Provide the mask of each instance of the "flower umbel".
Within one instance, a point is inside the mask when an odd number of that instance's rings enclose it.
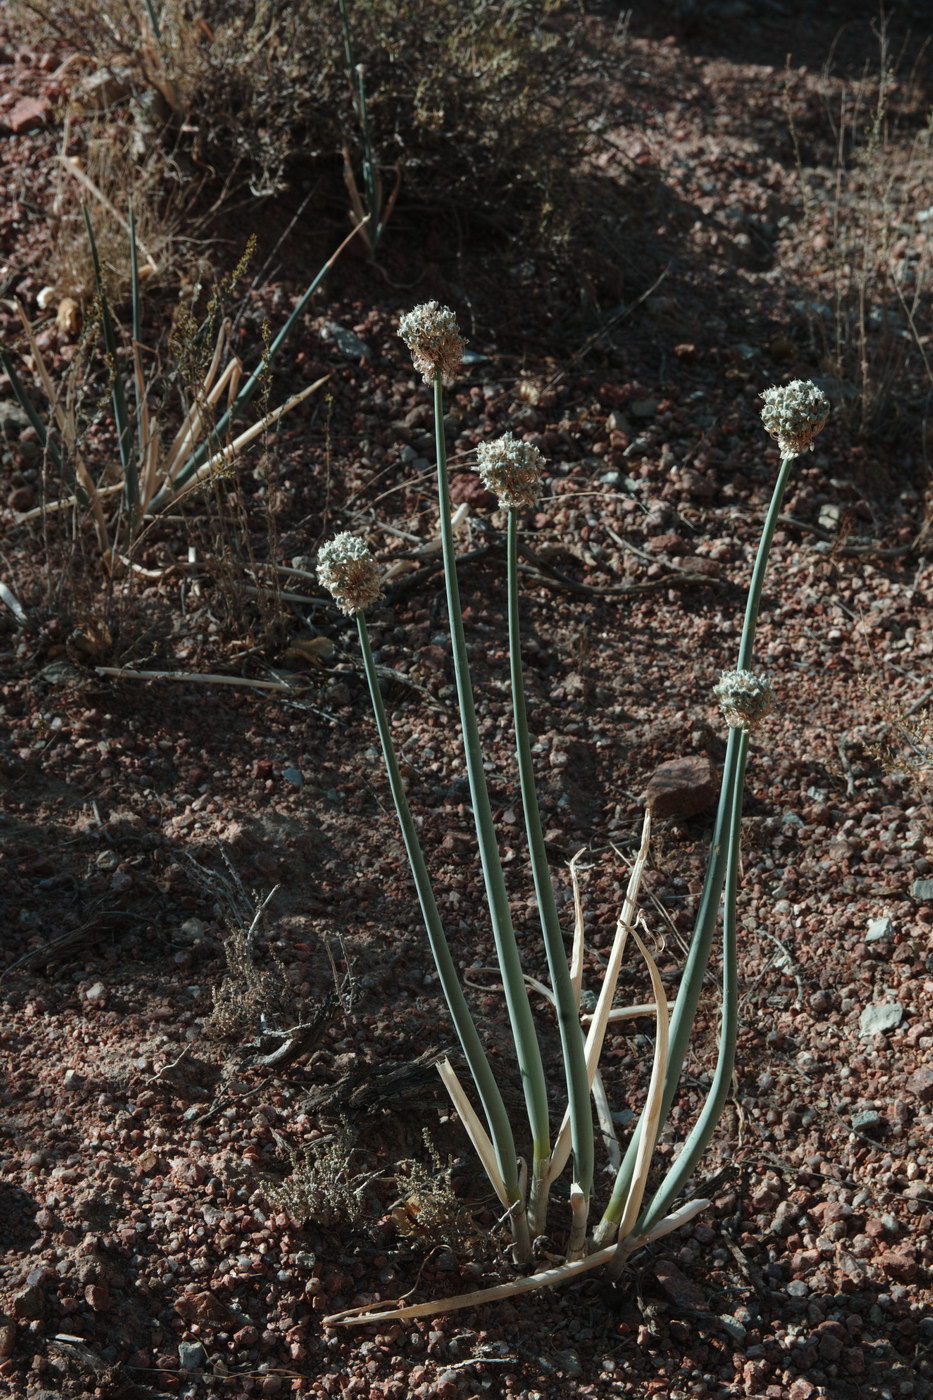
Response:
[[[340,609],[351,617],[363,611],[380,597],[382,589],[382,575],[379,566],[364,541],[349,533],[341,533],[322,547],[319,553],[317,572],[320,583],[331,593]]]
[[[454,379],[460,370],[466,342],[460,333],[455,314],[448,308],[432,300],[415,308],[400,319],[399,334],[411,351],[414,367],[422,374],[426,384],[432,384],[437,376],[448,382]]]
[[[775,695],[768,677],[745,670],[724,671],[714,691],[729,727],[751,731],[764,716],[771,711],[775,703]]]
[[[494,442],[482,442],[477,445],[477,468],[484,485],[498,496],[502,509],[534,504],[539,494],[544,458],[535,446],[515,438],[510,431]]]
[[[766,430],[778,443],[783,457],[793,456],[812,448],[812,441],[825,426],[830,412],[830,403],[824,392],[812,381],[795,380],[783,387],[771,387],[761,394],[764,404],[761,416]]]

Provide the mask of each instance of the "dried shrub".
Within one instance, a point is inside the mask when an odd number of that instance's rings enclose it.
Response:
[[[877,26],[878,68],[840,86],[837,106],[826,106],[826,130],[833,143],[828,161],[804,168],[789,70],[785,104],[800,177],[803,211],[795,257],[813,278],[818,297],[805,308],[823,372],[832,378],[840,411],[860,434],[889,436],[900,422],[912,423],[926,410],[933,387],[933,367],[923,334],[923,309],[929,297],[933,246],[923,222],[933,196],[930,155],[933,150],[933,112],[925,95],[917,91],[915,73],[901,73],[892,54],[885,20]],[[907,159],[894,158],[906,147]]]
[[[302,1148],[288,1148],[292,1173],[282,1182],[264,1181],[263,1189],[270,1206],[285,1213],[300,1227],[311,1221],[322,1226],[359,1225],[366,1216],[365,1188],[368,1176],[355,1174],[352,1168],[353,1138],[348,1126],[342,1125],[331,1133]]]
[[[575,167],[586,135],[575,96],[579,86],[576,15],[563,0],[402,0],[357,0],[347,6],[354,66],[362,64],[369,128],[362,133],[337,0],[314,0],[298,7],[282,0],[204,0],[196,9],[181,0],[166,0],[158,8],[120,0],[102,6],[79,0],[53,7],[42,0],[16,0],[16,8],[33,32],[39,24],[95,63],[113,82],[102,94],[122,109],[148,153],[155,123],[161,121],[162,137],[197,175],[240,181],[258,196],[282,190],[297,163],[323,162],[337,171],[345,145],[354,159],[370,158],[386,172],[401,165],[406,195],[436,199],[439,188],[466,215],[483,214],[500,227],[522,221],[529,228],[554,217],[557,172]]]
[[[213,1009],[204,1022],[205,1033],[214,1039],[238,1039],[254,1033],[263,1018],[277,1022],[298,1021],[296,999],[283,965],[274,952],[270,954],[271,968],[258,968],[247,932],[242,927],[233,927],[224,943],[227,971],[219,985],[213,990]]]
[[[472,1211],[457,1197],[453,1185],[453,1164],[450,1159],[445,1163],[426,1129],[422,1136],[429,1160],[406,1159],[398,1163],[395,1173],[400,1199],[390,1212],[400,1234],[419,1240],[432,1248],[442,1243],[461,1255],[476,1242],[478,1233]]]

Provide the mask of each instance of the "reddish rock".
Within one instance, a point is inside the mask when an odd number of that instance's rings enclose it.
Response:
[[[670,1260],[662,1259],[657,1262],[654,1271],[659,1285],[668,1298],[679,1308],[685,1308],[708,1309],[708,1299],[701,1289],[695,1284]]]
[[[865,1368],[865,1361],[864,1352],[861,1347],[851,1347],[845,1349],[843,1355],[843,1366],[846,1372],[850,1374],[861,1374]]]
[[[771,1373],[771,1366],[766,1362],[757,1359],[745,1362],[743,1369],[743,1388],[745,1396],[754,1396],[762,1394],[764,1383]]]
[[[88,1284],[84,1290],[84,1299],[95,1312],[107,1311],[111,1305],[111,1299],[109,1291],[105,1286],[98,1284]]]
[[[175,1310],[184,1320],[199,1323],[220,1323],[229,1324],[232,1320],[232,1313],[221,1300],[208,1291],[192,1295],[185,1295],[176,1300]]]
[[[718,561],[705,556],[693,555],[683,557],[682,564],[693,572],[704,575],[712,579],[720,579],[722,572],[722,566]]]
[[[475,509],[485,511],[495,510],[498,505],[497,497],[485,487],[476,473],[457,473],[450,479],[450,498],[452,503],[456,505],[466,502]]]
[[[12,132],[17,135],[36,129],[45,125],[48,111],[48,104],[45,100],[26,97],[21,99],[16,103],[7,119],[7,124]]]
[[[924,1104],[933,1103],[933,1068],[923,1067],[914,1072],[907,1081],[907,1089]]]
[[[17,1329],[14,1323],[10,1322],[3,1322],[0,1326],[0,1358],[4,1359],[10,1356],[15,1346],[16,1334]]]
[[[913,1282],[917,1278],[918,1268],[916,1260],[909,1255],[896,1251],[889,1251],[881,1256],[879,1262],[881,1268],[887,1277],[904,1284]]]
[[[645,790],[645,801],[654,817],[689,817],[705,811],[714,805],[719,794],[711,761],[707,757],[695,756],[668,761],[660,765],[651,776]]]
[[[647,542],[647,546],[652,553],[661,554],[666,554],[673,558],[677,558],[684,555],[688,552],[688,548],[683,538],[675,533],[667,533],[652,537]]]

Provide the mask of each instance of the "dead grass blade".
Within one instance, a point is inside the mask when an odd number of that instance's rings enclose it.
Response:
[[[492,1142],[474,1109],[449,1059],[445,1058],[438,1061],[436,1066],[448,1093],[498,1198],[505,1209],[510,1212],[515,1203],[510,1202],[504,1181],[500,1172]]]
[[[324,1326],[364,1325],[379,1322],[437,1315],[469,1307],[477,1307],[500,1299],[513,1297],[548,1287],[553,1287],[610,1262],[618,1249],[615,1244],[594,1253],[581,1260],[569,1262],[521,1279],[441,1300],[393,1308],[385,1311],[371,1311],[372,1305],[367,1303],[323,1318]]]

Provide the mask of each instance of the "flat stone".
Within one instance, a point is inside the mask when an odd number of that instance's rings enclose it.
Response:
[[[927,1067],[921,1067],[908,1078],[906,1088],[924,1104],[933,1103],[933,1068]]]
[[[893,921],[887,916],[870,920],[866,933],[865,942],[873,942],[893,938],[894,928]]]
[[[911,894],[914,899],[921,902],[933,901],[933,880],[929,879],[918,879],[913,881],[911,888]]]
[[[368,347],[355,333],[333,321],[326,321],[320,328],[321,339],[326,343],[333,343],[341,354],[349,359],[362,360],[370,354]]]
[[[665,762],[658,767],[649,779],[645,792],[645,801],[654,817],[693,816],[707,810],[715,804],[718,796],[718,787],[711,762],[706,756],[691,756]]]
[[[870,1005],[864,1008],[859,1019],[860,1034],[867,1038],[879,1033],[893,1029],[900,1025],[904,1014],[904,1008],[899,1003],[881,1003]]]
[[[852,1126],[855,1131],[870,1135],[876,1135],[883,1129],[885,1121],[880,1113],[875,1110],[865,1110],[852,1115]]]
[[[7,123],[11,131],[17,135],[40,128],[46,124],[48,105],[46,101],[25,96],[16,103],[7,119]]]
[[[205,1365],[207,1358],[206,1352],[201,1342],[191,1342],[183,1341],[178,1344],[179,1365],[184,1370],[192,1371],[199,1369]]]
[[[32,1284],[18,1293],[13,1298],[11,1308],[14,1317],[21,1320],[35,1320],[40,1319],[45,1315],[46,1299],[43,1289],[37,1284]]]
[[[661,1258],[654,1266],[654,1273],[663,1292],[676,1306],[704,1310],[708,1308],[709,1300],[703,1291],[685,1275],[673,1261]]]
[[[183,1295],[177,1299],[174,1306],[177,1313],[187,1321],[197,1322],[201,1326],[206,1322],[230,1324],[232,1317],[231,1310],[218,1298],[208,1290],[194,1295]]]

